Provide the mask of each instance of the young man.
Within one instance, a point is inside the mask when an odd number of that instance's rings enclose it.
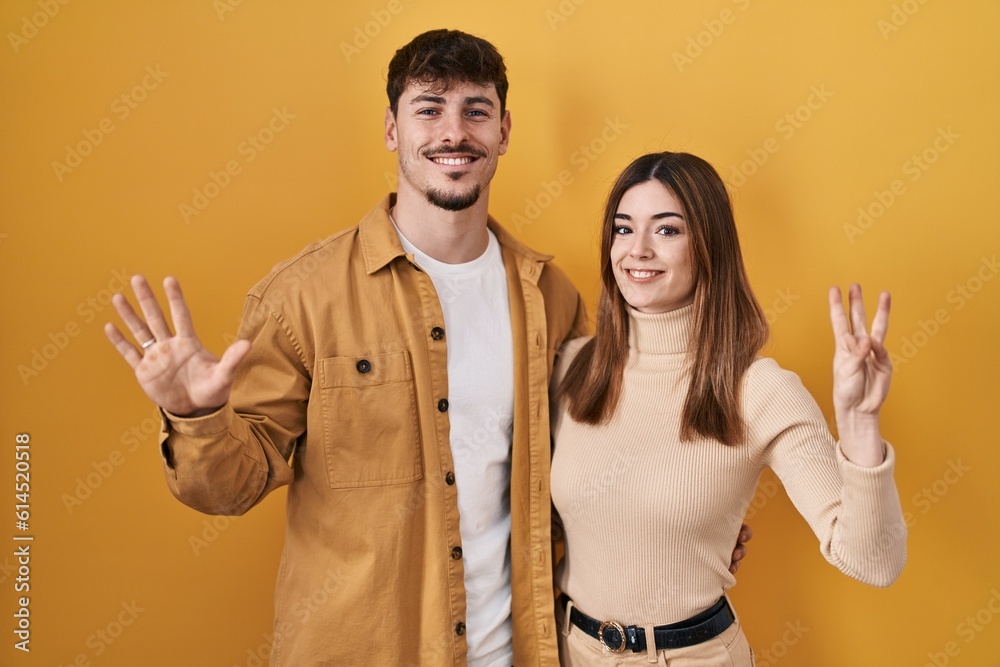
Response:
[[[132,285],[144,316],[140,318],[120,294],[114,304],[140,347],[136,348],[110,323],[106,335],[134,369],[141,387],[164,412],[162,450],[168,486],[183,503],[209,514],[242,514],[279,486],[288,484],[286,539],[276,586],[276,613],[271,665],[557,665],[550,531],[548,383],[555,353],[564,340],[586,333],[586,314],[578,292],[550,259],[522,245],[488,216],[489,187],[499,159],[507,150],[512,119],[506,107],[507,78],[502,57],[490,43],[458,31],[437,30],[420,35],[397,52],[389,66],[384,143],[398,155],[398,193],[387,196],[354,227],[311,246],[277,268],[248,293],[239,339],[217,361],[196,339],[178,283],[170,278],[163,281],[176,331],[173,335],[146,281],[136,276]]]

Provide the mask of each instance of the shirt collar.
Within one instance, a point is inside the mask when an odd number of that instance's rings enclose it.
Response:
[[[389,216],[389,210],[395,203],[396,197],[395,193],[389,193],[359,223],[359,232],[366,271],[370,275],[383,268],[396,258],[407,256]],[[553,256],[531,250],[500,225],[493,217],[488,216],[488,227],[494,233],[502,247],[506,248],[534,262],[546,262],[551,260]]]

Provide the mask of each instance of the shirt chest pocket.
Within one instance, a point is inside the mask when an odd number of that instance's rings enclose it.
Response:
[[[356,357],[333,357],[320,360],[320,398],[322,406],[325,454],[330,486],[334,488],[365,487],[408,483],[422,478],[418,422],[412,369],[407,351],[400,351]]]

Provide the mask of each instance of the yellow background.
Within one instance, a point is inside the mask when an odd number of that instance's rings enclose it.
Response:
[[[752,521],[756,536],[733,596],[761,665],[1000,665],[1000,595],[996,427],[998,359],[997,205],[1000,5],[995,0],[804,3],[751,0],[612,2],[601,0],[487,3],[417,0],[288,3],[230,0],[166,3],[11,0],[0,5],[0,132],[0,258],[3,307],[0,543],[0,663],[5,665],[244,666],[260,664],[269,638],[274,580],[283,532],[282,492],[243,518],[212,520],[175,502],[162,480],[155,438],[155,412],[101,331],[118,273],[179,277],[205,343],[219,353],[235,333],[244,293],[273,266],[308,243],[354,224],[395,182],[395,161],[382,144],[385,69],[394,50],[425,29],[450,26],[483,35],[506,55],[511,82],[512,143],[494,182],[491,212],[529,245],[553,253],[592,303],[596,295],[596,223],[611,180],[632,157],[653,150],[684,150],[704,156],[730,181],[752,282],[774,325],[769,354],[800,374],[829,415],[831,342],[825,302],[826,286],[860,280],[869,293],[890,289],[894,298],[889,344],[898,357],[893,389],[884,413],[884,433],[898,448],[898,490],[910,519],[909,562],[899,581],[887,590],[867,589],[825,564],[806,525],[767,476]],[[14,436],[30,432],[32,460],[31,654],[14,651]],[[181,213],[231,160],[238,169],[195,216]],[[53,165],[82,143],[80,164],[69,171]],[[252,152],[244,142],[255,135],[271,142]]]

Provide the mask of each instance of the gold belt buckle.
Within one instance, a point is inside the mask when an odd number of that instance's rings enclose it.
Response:
[[[623,626],[619,623],[614,621],[605,621],[599,626],[598,633],[599,641],[606,651],[614,653],[623,653],[626,647],[627,641]],[[613,628],[619,632],[621,639],[621,645],[617,648],[613,648],[606,643],[604,636],[604,630],[609,627]]]

